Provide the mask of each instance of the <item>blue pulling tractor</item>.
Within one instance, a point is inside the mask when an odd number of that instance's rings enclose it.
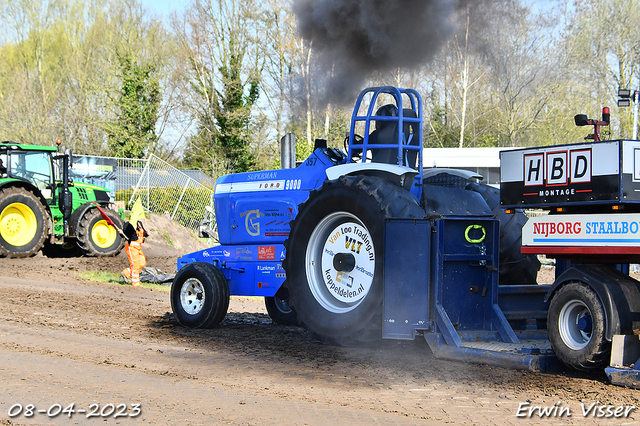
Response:
[[[421,97],[415,90],[391,87],[365,88],[354,107],[346,152],[321,145],[297,168],[226,175],[217,180],[214,201],[220,245],[180,257],[171,292],[171,305],[177,321],[188,328],[215,328],[226,315],[230,295],[263,296],[271,319],[278,323],[301,325],[326,342],[347,345],[387,338],[410,340],[422,334],[437,357],[469,360],[541,371],[557,363],[554,351],[563,362],[578,369],[602,367],[612,336],[631,332],[633,315],[609,315],[623,311],[612,300],[623,300],[628,312],[640,312],[618,293],[631,294],[639,288],[628,276],[611,272],[605,266],[573,266],[553,285],[536,285],[539,264],[536,254],[548,252],[555,243],[547,241],[543,249],[521,250],[522,228],[528,220],[520,208],[543,201],[520,197],[523,193],[546,192],[544,178],[533,190],[520,184],[524,171],[508,173],[507,201],[501,200],[499,190],[479,183],[480,176],[460,170],[422,170],[423,115]],[[623,285],[606,307],[597,313],[591,300],[605,293],[613,294],[615,286],[605,283],[590,293],[575,293],[582,274],[590,274],[585,285],[603,275],[613,276]],[[561,300],[553,319],[548,317],[555,300]],[[521,150],[519,154],[535,160],[531,154]],[[502,207],[511,207],[508,215]]]

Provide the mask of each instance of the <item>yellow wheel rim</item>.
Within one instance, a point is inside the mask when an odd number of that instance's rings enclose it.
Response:
[[[30,207],[22,203],[12,203],[3,209],[0,215],[0,236],[10,245],[18,247],[26,245],[33,240],[36,234],[38,225],[35,213]]]
[[[101,220],[95,223],[91,231],[91,237],[93,242],[97,247],[104,248],[108,248],[112,246],[115,242],[117,237],[117,233],[115,229],[111,226],[104,220]]]

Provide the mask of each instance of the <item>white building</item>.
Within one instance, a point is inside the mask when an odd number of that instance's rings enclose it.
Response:
[[[426,168],[450,168],[467,170],[478,173],[484,177],[483,182],[489,184],[499,184],[500,178],[500,151],[513,148],[505,148],[490,147],[486,148],[423,148],[423,166]]]

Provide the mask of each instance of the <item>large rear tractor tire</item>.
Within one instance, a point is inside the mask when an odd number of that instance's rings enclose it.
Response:
[[[48,235],[49,225],[49,218],[44,206],[35,194],[25,188],[9,187],[0,190],[0,257],[9,257],[16,258],[33,256],[41,249]]]
[[[194,262],[183,267],[175,277],[171,287],[170,296],[172,310],[178,322],[185,327],[194,328],[213,328],[220,324],[226,315],[228,308],[230,295],[228,284],[224,275],[219,269],[211,264],[202,262]]]
[[[485,184],[475,183],[468,183],[467,189],[477,192],[483,197],[496,219],[500,220],[500,249],[499,272],[499,281],[501,285],[536,284],[540,263],[536,255],[521,254],[522,240],[522,228],[527,221],[527,217],[521,209],[512,214],[507,214],[500,204],[500,190]]]
[[[413,195],[401,187],[377,177],[365,176],[344,176],[336,180],[325,182],[321,189],[311,192],[309,199],[301,206],[298,214],[291,226],[291,232],[285,244],[287,256],[282,265],[288,275],[285,284],[289,291],[291,305],[297,314],[298,322],[324,341],[346,346],[381,339],[383,284],[383,252],[385,218],[416,218],[424,216],[424,212]]]
[[[547,316],[548,332],[549,339],[556,356],[568,366],[578,370],[590,370],[602,368],[607,362],[610,356],[611,344],[605,339],[605,317],[603,305],[595,292],[587,285],[580,282],[572,282],[563,286],[551,300]]]
[[[97,208],[91,208],[85,212],[78,222],[76,233],[77,237],[77,244],[81,251],[88,256],[103,257],[108,257],[115,256],[120,253],[124,245],[124,240],[113,226],[109,225],[102,217]],[[122,230],[123,225],[119,216],[111,210],[107,208],[103,208],[108,217]]]

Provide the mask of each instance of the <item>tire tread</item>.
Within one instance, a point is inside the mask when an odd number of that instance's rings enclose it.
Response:
[[[376,213],[382,222],[387,218],[397,217],[402,218],[419,218],[424,217],[424,212],[413,195],[401,187],[377,177],[362,175],[355,176],[343,176],[338,179],[330,181],[325,181],[322,187],[311,192],[307,201],[299,206],[299,213],[292,222],[290,236],[284,243],[288,253],[294,250],[292,238],[298,228],[306,226],[304,214],[301,214],[307,205],[311,205],[319,195],[337,188],[344,188],[368,199],[372,199],[379,209]],[[308,329],[317,337],[327,343],[345,346],[357,346],[380,340],[382,323],[382,297],[376,308],[366,314],[365,319],[359,324],[354,326],[355,331],[329,335],[313,329],[305,320],[305,314],[297,311],[299,325]],[[284,285],[290,289],[295,283],[290,282],[291,271],[300,268],[292,263],[291,256],[287,256],[283,262],[283,267],[287,273],[287,279]],[[294,300],[292,297],[292,307],[296,309]]]
[[[77,228],[77,245],[86,256],[93,257],[112,257],[118,255],[124,246],[124,239],[118,235],[115,240],[120,242],[116,245],[114,245],[109,251],[102,251],[98,250],[91,240],[91,225],[95,219],[101,217],[101,215],[97,208],[91,208],[86,211],[78,221]],[[122,229],[122,222],[118,216],[111,209],[105,208],[104,209],[107,215]]]
[[[33,213],[40,216],[35,218],[42,222],[42,230],[39,236],[37,234],[34,238],[35,242],[31,248],[24,252],[18,251],[11,251],[0,244],[0,257],[18,258],[34,256],[42,248],[51,228],[50,221],[50,217],[47,211],[37,195],[32,191],[26,188],[18,187],[5,187],[0,190],[0,210],[4,208],[3,205],[12,203],[5,201],[11,198],[17,198],[16,202],[24,202],[19,199],[25,198],[35,203],[37,210]]]
[[[549,329],[549,339],[558,358],[571,368],[582,371],[599,369],[606,365],[610,357],[611,349],[611,343],[606,340],[604,336],[606,328],[604,310],[596,293],[587,285],[581,282],[573,281],[562,286],[554,296],[550,303],[547,322]],[[585,348],[578,351],[573,350],[564,345],[561,337],[556,330],[558,326],[557,316],[566,302],[567,297],[580,300],[581,297],[584,304],[590,302],[596,304],[599,308],[597,312],[592,312],[592,317],[597,314],[600,318],[602,330],[594,330],[592,334],[593,344],[589,343]]]

